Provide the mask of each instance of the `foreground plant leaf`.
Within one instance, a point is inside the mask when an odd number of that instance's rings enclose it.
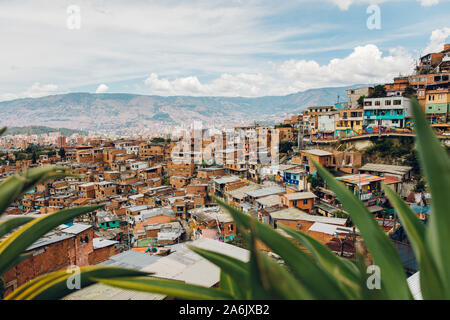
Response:
[[[0,183],[0,215],[2,215],[8,206],[15,201],[26,192],[33,188],[37,184],[45,182],[45,181],[61,177],[68,176],[67,172],[68,168],[56,166],[44,166],[46,167],[41,167],[30,169],[23,173],[19,173],[6,179]]]
[[[62,298],[71,293],[77,289],[70,289],[68,285],[68,281],[74,274],[65,270],[58,271],[43,275],[34,279],[12,292],[5,300],[54,300]],[[105,279],[112,278],[119,279],[123,277],[141,276],[148,275],[148,273],[135,270],[106,266],[88,266],[79,268],[80,285],[80,289],[96,283],[92,278]]]
[[[239,281],[241,286],[248,288],[248,283],[246,283],[246,279],[248,279],[249,273],[248,268],[249,270],[248,264],[232,257],[215,252],[203,249],[190,245],[188,245],[188,248],[201,256],[219,267],[223,272],[227,273],[230,277],[236,281]]]
[[[291,275],[285,266],[281,266],[259,250],[257,246],[257,241],[255,228],[256,220],[250,220],[250,251],[251,297],[252,300],[263,300],[267,299],[276,300],[300,300],[313,299],[312,297],[296,278]]]
[[[16,216],[18,217],[11,218],[0,222],[0,238],[7,234],[16,228],[34,219],[35,218],[24,216]]]
[[[360,298],[359,287],[359,276],[356,268],[345,262],[344,258],[339,258],[329,249],[321,243],[308,235],[288,227],[280,223],[280,227],[301,244],[310,251],[320,266],[330,274],[337,279],[343,290],[354,299]]]
[[[222,291],[226,292],[231,295],[233,299],[242,300],[246,300],[250,298],[250,294],[249,290],[244,288],[244,286],[241,286],[240,282],[239,282],[235,280],[222,270],[220,272],[220,284],[219,286]]]
[[[423,282],[421,289],[422,295],[424,299],[441,299],[446,296],[445,290],[434,260],[432,256],[426,247],[426,239],[425,235],[427,231],[424,225],[415,215],[409,206],[388,186],[383,184],[383,189],[390,202],[394,207],[407,234],[409,240],[412,246],[419,265],[421,282]]]
[[[412,299],[411,293],[407,284],[405,270],[403,269],[402,262],[398,253],[389,239],[367,208],[346,186],[337,180],[324,168],[318,163],[314,159],[310,158],[320,175],[331,189],[335,193],[357,227],[370,253],[374,259],[374,264],[380,268],[381,272],[381,277],[382,289],[388,299]]]
[[[8,263],[14,260],[31,245],[42,236],[56,227],[76,217],[98,209],[102,207],[102,204],[97,206],[89,206],[66,209],[35,219],[21,227],[10,235],[4,241],[0,242],[0,275],[4,274],[8,269]]]
[[[234,298],[228,293],[219,289],[205,287],[186,283],[181,281],[165,279],[144,277],[124,277],[126,278],[114,279],[105,279],[93,278],[94,281],[115,287],[130,290],[134,290],[144,292],[164,295],[180,299],[197,300],[230,300]]]
[[[255,236],[269,247],[284,260],[287,265],[292,271],[294,275],[308,292],[308,296],[318,299],[343,299],[348,298],[342,291],[334,278],[329,274],[323,270],[317,267],[315,262],[310,257],[291,241],[280,234],[269,226],[259,222],[219,199],[215,198],[216,202],[230,212],[237,224],[249,230],[251,223],[254,223]]]
[[[449,193],[450,187],[450,160],[447,154],[436,137],[417,101],[415,99],[412,103],[413,114],[415,121],[415,128],[417,147],[419,155],[419,161],[423,172],[432,195],[431,202],[431,214],[429,220],[428,232],[426,234],[426,243],[427,249],[433,257],[437,267],[445,288],[447,298],[450,299],[450,256],[448,248],[450,241],[450,213],[449,215],[450,201]]]

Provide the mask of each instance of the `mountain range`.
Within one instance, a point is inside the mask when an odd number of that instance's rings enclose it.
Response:
[[[197,120],[203,121],[209,124],[231,124],[240,121],[278,121],[291,114],[298,113],[309,106],[322,105],[332,105],[337,102],[339,95],[341,102],[346,100],[346,90],[350,88],[358,88],[366,85],[354,85],[347,87],[334,87],[308,90],[283,96],[268,96],[252,98],[236,97],[217,97],[165,96],[112,93],[93,94],[89,93],[71,93],[54,95],[37,98],[26,98],[0,102],[0,126],[42,126],[94,131],[105,131],[128,130],[138,131],[149,127],[163,125],[181,125]]]

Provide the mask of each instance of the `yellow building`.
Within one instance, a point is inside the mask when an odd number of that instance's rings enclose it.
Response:
[[[339,115],[338,120],[336,123],[336,136],[341,137],[352,136],[362,134],[363,129],[364,115],[364,109],[344,109],[339,111]]]

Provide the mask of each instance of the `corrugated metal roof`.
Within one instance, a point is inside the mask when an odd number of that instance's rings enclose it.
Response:
[[[262,188],[260,186],[256,184],[250,184],[241,188],[235,189],[231,191],[225,192],[229,195],[234,198],[239,200],[243,200],[247,195],[246,192],[257,190]]]
[[[122,263],[129,265],[130,261],[137,263],[144,262],[148,264],[142,268],[133,268],[149,272],[155,272],[154,276],[159,277],[179,280],[193,284],[207,286],[209,287],[219,282],[220,276],[220,269],[215,265],[188,249],[185,244],[171,246],[174,252],[164,257],[155,256],[139,252],[128,251],[112,257],[100,265],[108,265],[123,266]],[[163,300],[165,296],[110,287],[100,284],[95,284],[91,286],[75,292],[65,297],[64,300]],[[211,239],[202,238],[189,243],[197,247],[218,252],[236,258],[246,263],[249,259],[249,252],[244,249]],[[115,259],[120,260],[119,264],[113,261]]]
[[[93,247],[94,249],[98,249],[114,245],[119,242],[117,241],[104,239],[102,238],[94,238],[93,241]]]
[[[302,150],[305,152],[313,155],[320,156],[330,156],[333,154],[330,152],[318,149],[312,149],[310,150]]]
[[[317,197],[314,193],[310,192],[297,192],[293,193],[289,193],[284,195],[288,200],[301,200],[306,199],[317,198]]]
[[[47,234],[40,238],[25,250],[28,251],[52,244],[61,241],[74,237],[74,235],[73,234],[63,233],[57,233],[53,232]]]
[[[367,163],[363,166],[359,168],[359,171],[369,171],[380,172],[396,174],[403,175],[407,173],[412,170],[412,167],[408,166],[400,166],[384,164]]]
[[[270,195],[270,196],[259,198],[256,202],[266,207],[269,207],[281,204],[280,196],[278,195]]]
[[[128,250],[116,255],[111,257],[107,260],[99,264],[100,265],[120,266],[121,267],[135,269],[140,270],[148,265],[156,262],[161,256],[152,255],[144,253],[131,250]]]
[[[308,229],[308,231],[312,231],[324,233],[331,235],[335,235],[336,233],[343,234],[350,234],[353,232],[352,228],[344,227],[330,224],[326,223],[316,222]],[[354,231],[358,232],[356,229]]]
[[[308,214],[298,209],[294,208],[285,209],[269,213],[273,219],[288,220],[301,220],[315,222],[319,222],[331,224],[338,225],[342,226],[346,224],[347,219],[341,218],[335,218]]]
[[[78,234],[90,228],[92,228],[92,225],[78,223],[74,223],[73,225],[69,227],[62,230],[63,232],[71,234]]]
[[[267,196],[275,194],[279,194],[285,192],[285,188],[283,188],[276,186],[270,186],[272,187],[267,187],[245,193],[251,197],[258,198]]]
[[[236,176],[224,176],[226,177],[217,178],[219,179],[214,179],[213,181],[218,184],[224,184],[240,180],[240,178]]]

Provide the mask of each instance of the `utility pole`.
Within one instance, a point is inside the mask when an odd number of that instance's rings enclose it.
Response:
[[[356,228],[354,225],[352,229],[353,233],[352,231],[353,239],[352,239],[353,241],[353,256],[355,260],[356,258]]]
[[[359,177],[358,190],[359,188],[358,193],[359,200],[362,200],[361,191],[361,172],[359,171],[358,175]]]

